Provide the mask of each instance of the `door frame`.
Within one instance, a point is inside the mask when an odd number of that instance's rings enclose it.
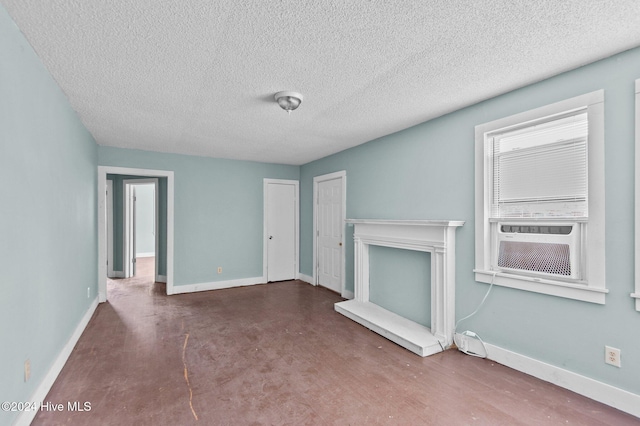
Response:
[[[289,180],[264,178],[263,181],[263,281],[266,283],[268,279],[268,225],[267,220],[268,196],[268,184],[281,184],[294,186],[294,191],[295,197],[294,201],[295,227],[295,245],[294,268],[294,279],[299,279],[299,197],[299,180]]]
[[[106,201],[105,199],[106,206],[106,228],[105,232],[107,233],[106,243],[107,257],[107,276],[111,278],[115,277],[113,266],[114,259],[113,258],[113,233],[114,229],[113,212],[113,180],[106,180]]]
[[[135,212],[130,200],[130,186],[154,184],[154,242],[156,257],[159,249],[159,237],[158,230],[159,224],[158,217],[159,213],[158,208],[158,192],[159,183],[158,178],[142,179],[123,179],[123,234],[124,250],[123,269],[125,278],[131,277],[135,274],[132,271],[133,266],[131,261],[132,257],[131,249],[135,246]],[[158,267],[158,263],[156,260],[155,265],[154,277],[155,281],[159,281]],[[134,220],[133,229],[130,225],[131,220]]]
[[[97,182],[98,190],[98,194],[103,194],[106,188],[107,174],[111,174],[162,178],[160,177],[167,177],[167,260],[166,291],[168,296],[174,293],[174,175],[174,171],[106,166],[98,166],[98,177]],[[106,302],[107,298],[106,284],[107,274],[107,270],[106,259],[107,259],[105,222],[106,220],[106,197],[98,196],[98,284],[99,302]]]
[[[322,182],[337,179],[341,179],[342,185],[342,198],[341,221],[343,225],[341,253],[342,264],[341,271],[341,296],[345,298],[353,298],[353,294],[347,294],[345,287],[345,245],[344,241],[346,221],[346,199],[347,181],[346,170],[313,177],[313,269],[312,284],[318,286],[318,274],[318,240],[317,238],[319,230],[318,217],[318,185]]]

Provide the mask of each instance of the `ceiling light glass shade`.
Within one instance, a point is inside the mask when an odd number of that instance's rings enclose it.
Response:
[[[275,99],[278,103],[281,108],[288,112],[292,111],[298,108],[301,103],[303,99],[302,95],[300,93],[289,91],[283,91],[275,94]]]

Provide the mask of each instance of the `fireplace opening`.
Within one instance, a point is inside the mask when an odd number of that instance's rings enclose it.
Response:
[[[371,246],[369,254],[370,258],[370,301],[385,309],[411,320],[426,327],[431,327],[431,258],[430,253],[396,248],[377,246]]]

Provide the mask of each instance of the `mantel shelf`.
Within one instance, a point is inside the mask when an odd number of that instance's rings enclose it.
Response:
[[[345,223],[356,224],[387,225],[419,226],[442,227],[456,227],[463,226],[465,222],[457,220],[396,220],[374,219],[346,219]]]

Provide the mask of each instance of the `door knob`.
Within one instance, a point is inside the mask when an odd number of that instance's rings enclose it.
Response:
[[[270,241],[272,238],[273,240],[273,236],[269,236]]]

